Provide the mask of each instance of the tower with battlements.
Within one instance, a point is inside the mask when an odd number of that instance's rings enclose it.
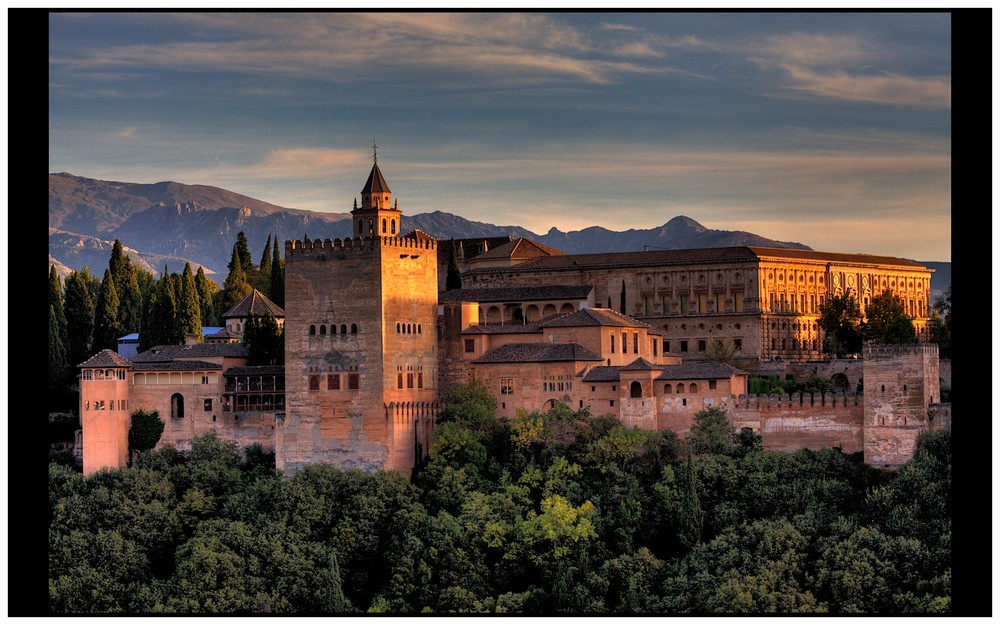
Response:
[[[437,314],[438,292],[436,240],[418,231],[401,236],[398,200],[391,206],[391,194],[376,159],[361,194],[362,202],[352,210],[353,238],[285,242],[285,312],[290,322],[285,324],[285,354],[286,416],[275,427],[276,468],[289,473],[311,463],[330,462],[342,468],[383,469],[410,472],[428,448],[438,402]]]

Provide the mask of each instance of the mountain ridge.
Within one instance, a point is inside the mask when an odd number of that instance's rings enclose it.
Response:
[[[104,274],[114,239],[120,240],[134,262],[158,274],[164,266],[180,270],[185,262],[191,262],[193,270],[203,266],[207,275],[221,284],[238,233],[243,230],[255,262],[269,236],[276,236],[278,240],[344,238],[352,235],[350,213],[324,213],[280,206],[217,187],[174,182],[140,183],[100,180],[62,172],[49,174],[49,256],[60,272],[88,267],[95,276]],[[679,215],[654,228],[613,231],[597,225],[565,233],[554,226],[542,235],[517,225],[497,226],[437,210],[401,217],[401,232],[418,229],[438,239],[508,236],[525,237],[570,254],[738,246],[747,245],[812,250],[802,243],[778,241],[748,232],[709,229],[688,216]]]

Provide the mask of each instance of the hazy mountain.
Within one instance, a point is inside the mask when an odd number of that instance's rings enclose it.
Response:
[[[60,173],[49,175],[49,257],[59,271],[75,270],[87,265],[95,276],[103,276],[115,238],[119,240],[135,263],[158,274],[166,264],[170,271],[181,271],[185,262],[191,262],[193,270],[203,265],[207,275],[222,283],[238,232],[245,232],[254,262],[259,262],[267,237],[274,236],[277,240],[343,238],[351,235],[352,224],[348,213],[325,213],[282,207],[216,187],[168,182],[145,184],[98,180]],[[519,226],[502,226],[472,221],[450,213],[434,212],[402,216],[401,232],[418,229],[439,239],[506,236],[526,237],[568,253],[590,253],[751,245],[805,249],[812,249],[802,243],[777,241],[747,232],[708,229],[689,217],[677,215],[662,226],[646,230],[632,229],[620,233],[597,226],[564,233],[554,227],[542,236]],[[937,270],[932,279],[932,291],[941,292],[950,284],[950,263],[923,263]]]

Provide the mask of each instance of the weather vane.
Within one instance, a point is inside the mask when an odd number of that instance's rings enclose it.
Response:
[[[374,139],[373,140],[373,158],[375,163],[377,163],[377,146]]]

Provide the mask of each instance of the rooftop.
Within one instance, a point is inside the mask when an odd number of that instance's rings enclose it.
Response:
[[[133,363],[118,354],[114,351],[109,349],[104,349],[79,365],[79,367],[94,368],[131,367]]]
[[[471,288],[455,289],[442,292],[438,298],[443,302],[514,302],[556,300],[580,300],[587,299],[594,287],[590,285],[539,285],[534,286],[483,288]]]
[[[251,313],[257,316],[265,316],[268,311],[276,318],[283,318],[285,315],[285,311],[270,300],[256,289],[253,289],[246,297],[234,306],[222,316],[223,318],[246,317]]]
[[[554,318],[540,324],[544,327],[570,327],[593,326],[607,326],[649,328],[649,325],[608,308],[584,308],[575,312]]]
[[[154,347],[138,354],[132,359],[132,363],[149,362],[166,362],[176,359],[193,359],[227,357],[232,358],[245,358],[248,354],[248,349],[246,345],[237,343],[201,343],[190,345],[162,345]]]
[[[577,343],[510,343],[489,351],[481,357],[472,362],[477,363],[509,363],[532,362],[584,361],[602,361],[601,357],[591,350]]]

